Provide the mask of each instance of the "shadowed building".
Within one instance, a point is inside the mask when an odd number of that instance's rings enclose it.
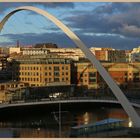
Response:
[[[136,87],[138,88],[140,84],[140,63],[116,63],[102,62],[102,64],[106,69],[114,80],[115,80],[118,85],[124,88],[132,88]],[[94,65],[93,65],[86,59],[84,59],[74,63],[75,71],[74,75],[77,75],[73,81],[78,85],[76,86],[84,86],[88,89],[94,89],[103,88],[107,86],[106,84],[101,77]]]

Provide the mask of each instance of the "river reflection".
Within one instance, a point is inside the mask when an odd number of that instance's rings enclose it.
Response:
[[[11,137],[30,138],[28,137],[36,138],[40,137],[41,138],[52,138],[59,137],[59,113],[57,112],[47,112],[47,114],[44,110],[44,114],[38,115],[32,115],[26,114],[26,116],[23,115],[22,117],[18,118],[15,117],[17,116],[8,116],[12,119],[7,120],[1,119],[0,124],[0,137]],[[61,125],[62,129],[61,133],[61,137],[69,137],[70,135],[71,127],[74,126],[85,124],[93,123],[104,119],[111,118],[116,118],[120,119],[129,120],[129,119],[126,113],[120,108],[113,108],[101,107],[97,109],[94,109],[96,108],[86,110],[78,111],[62,111],[61,116],[61,121],[62,121]],[[125,125],[130,125],[130,122]],[[140,110],[137,111],[140,112]]]

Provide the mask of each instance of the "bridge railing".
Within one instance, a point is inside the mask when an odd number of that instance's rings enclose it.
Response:
[[[3,104],[16,104],[23,103],[38,102],[46,102],[44,101],[48,102],[59,101],[64,100],[62,101],[67,100],[109,100],[118,101],[114,98],[116,97],[108,96],[94,96],[90,97],[86,96],[84,97],[80,97],[76,96],[78,97],[72,97],[64,98],[60,97],[54,98],[44,98],[38,99],[24,100],[13,100],[8,102],[0,103]],[[134,100],[130,98],[129,99],[130,102],[140,104],[140,100],[135,100],[137,99]]]

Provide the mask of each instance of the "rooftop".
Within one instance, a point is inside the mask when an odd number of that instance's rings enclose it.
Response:
[[[120,119],[108,118],[110,119],[105,119],[95,123],[88,124],[77,126],[71,128],[76,129],[78,129],[88,127],[97,126],[101,126],[102,125],[114,123],[122,122],[125,121]]]

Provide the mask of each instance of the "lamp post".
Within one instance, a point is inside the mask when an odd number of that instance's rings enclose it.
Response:
[[[59,101],[59,138],[61,138],[61,103]]]
[[[61,138],[61,102],[59,101],[59,138]],[[60,92],[59,94],[59,99],[60,101]]]

